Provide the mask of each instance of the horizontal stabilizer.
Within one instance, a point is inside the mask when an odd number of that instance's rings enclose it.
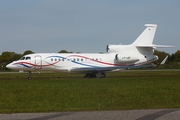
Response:
[[[156,45],[152,44],[150,45],[136,45],[136,47],[145,47],[158,48],[167,48],[176,47],[174,46],[161,45]]]

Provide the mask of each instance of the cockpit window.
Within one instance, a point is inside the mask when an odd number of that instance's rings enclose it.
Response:
[[[23,57],[19,60],[31,60],[31,57]]]
[[[24,60],[26,58],[24,57],[23,57],[19,60]]]
[[[32,58],[30,57],[26,57],[26,60],[30,60]]]

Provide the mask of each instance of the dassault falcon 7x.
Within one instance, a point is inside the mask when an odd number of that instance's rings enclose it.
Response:
[[[98,53],[100,54],[89,53],[85,54],[81,53],[47,53],[39,53],[31,54],[23,56],[20,60],[14,61],[6,66],[6,67],[10,69],[28,71],[29,73],[29,80],[31,77],[31,71],[61,71],[63,72],[82,73],[86,75],[83,77],[106,77],[106,72],[109,71],[116,71],[129,68],[134,68],[145,67],[146,65],[151,63],[157,60],[158,60],[158,56],[154,55],[153,53],[155,48],[160,47],[171,47],[173,46],[157,45],[153,44],[153,41],[157,26],[158,25],[152,24],[145,24],[146,28],[141,34],[132,44],[128,45],[107,45],[107,53],[103,54]]]

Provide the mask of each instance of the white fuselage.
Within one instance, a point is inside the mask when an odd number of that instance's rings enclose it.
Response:
[[[157,56],[152,56],[152,58],[144,57],[144,56],[140,54],[135,57],[130,55],[118,55],[118,59],[117,60],[117,55],[116,53],[96,54],[73,54],[47,53],[40,53],[36,54],[32,54],[24,56],[24,57],[17,61],[15,61],[8,65],[7,67],[13,69],[29,71],[44,71],[42,70],[51,71],[56,71],[73,72],[86,73],[94,71],[110,71],[118,69],[130,68],[140,66],[151,62],[155,60],[157,60]]]

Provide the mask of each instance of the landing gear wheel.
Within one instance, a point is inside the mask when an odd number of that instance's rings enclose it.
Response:
[[[96,74],[94,73],[88,73],[83,77],[86,78],[96,78]]]

